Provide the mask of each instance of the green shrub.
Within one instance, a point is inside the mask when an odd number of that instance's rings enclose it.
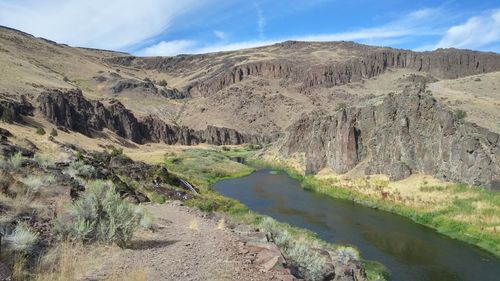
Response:
[[[64,76],[63,79],[64,82],[68,82],[71,80],[66,76]]]
[[[45,135],[46,133],[44,129],[40,127],[38,129],[37,127],[36,134],[41,135]]]
[[[158,85],[164,87],[168,85],[167,81],[164,79],[163,79],[159,81]]]
[[[23,224],[18,224],[12,233],[5,235],[4,240],[10,250],[21,253],[27,253],[31,251],[38,241],[38,234],[31,232],[28,227]]]
[[[18,152],[9,158],[4,158],[0,159],[0,169],[7,171],[14,171],[19,169],[22,165],[24,157],[23,157],[21,152]]]
[[[259,224],[259,228],[263,229],[269,234],[270,234],[273,241],[282,251],[289,263],[298,269],[306,280],[323,280],[325,272],[324,270],[327,262],[326,258],[319,253],[317,249],[321,246],[313,240],[302,237],[298,239],[289,233],[284,226],[273,219],[266,216]]]
[[[68,168],[66,168],[64,172],[74,178],[79,177],[87,178],[91,178],[95,176],[96,172],[94,167],[90,165],[85,164],[83,161],[76,161],[69,164]]]
[[[135,211],[136,211],[136,214],[140,217],[139,226],[144,229],[153,229],[154,227],[154,219],[152,215],[148,211],[143,209],[143,208],[138,207]]]
[[[359,260],[360,258],[359,252],[355,249],[351,247],[341,246],[342,247],[338,247],[335,252],[336,252],[337,257],[344,263],[346,263],[351,260]]]
[[[31,175],[26,178],[21,180],[28,188],[29,192],[35,193],[39,191],[42,187],[51,185],[55,183],[56,181],[55,177],[53,175],[49,174],[50,175],[39,176],[35,175]]]
[[[50,134],[50,135],[54,137],[58,136],[58,133],[56,129],[54,128],[52,128]]]
[[[113,147],[111,151],[111,156],[115,157],[118,156],[123,155],[123,149],[121,148],[117,148]]]
[[[44,186],[44,182],[42,178],[39,176],[37,176],[31,175],[21,181],[28,187],[29,191],[30,192],[34,193],[38,192],[41,187]]]
[[[461,109],[457,109],[456,111],[455,109],[455,116],[460,120],[461,120],[467,117],[467,112]]]
[[[136,214],[135,209],[132,205],[120,197],[115,191],[113,184],[109,182],[99,181],[93,181],[87,184],[86,189],[82,196],[70,206],[69,211],[70,220],[65,223],[60,220],[55,229],[61,235],[77,241],[88,242],[100,242],[108,244],[116,244],[123,247],[131,238],[139,223],[140,217]]]
[[[324,280],[324,267],[327,261],[325,257],[319,254],[317,250],[312,248],[306,240],[299,240],[294,242],[288,251],[286,251],[286,255],[293,265],[298,268],[300,272],[302,272],[306,280],[312,280],[310,281],[320,280]]]

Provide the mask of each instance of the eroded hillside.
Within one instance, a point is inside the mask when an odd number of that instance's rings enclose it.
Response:
[[[0,43],[2,112],[8,112],[13,121],[22,122],[32,114],[31,122],[41,117],[58,126],[89,136],[108,138],[128,146],[150,142],[161,142],[169,144],[196,144],[205,142],[215,144],[269,143],[283,137],[274,147],[286,157],[298,152],[305,153],[304,169],[315,172],[327,166],[341,173],[354,169],[370,173],[385,173],[399,179],[418,172],[428,173],[446,179],[488,186],[498,182],[498,138],[500,114],[498,75],[500,68],[500,54],[443,48],[432,52],[420,52],[362,45],[350,42],[299,42],[291,41],[264,47],[227,52],[169,57],[137,57],[122,53],[69,47],[6,28],[0,28]],[[377,114],[385,110],[378,103],[387,104],[396,92],[403,99],[410,94],[404,89],[417,86],[421,93],[435,96],[428,110],[435,113],[427,121],[421,108],[412,108],[422,103],[404,102],[391,106],[392,115],[382,120]],[[343,133],[328,129],[331,125],[322,123],[323,117],[313,112],[323,112],[328,116],[340,112],[345,115],[329,119],[338,127],[347,122],[344,142]],[[410,133],[402,143],[402,132],[397,127],[400,122]],[[437,111],[450,117],[437,118]],[[305,131],[296,126],[307,122]],[[455,144],[460,146],[454,150],[447,147]],[[279,149],[284,141],[287,149]]]

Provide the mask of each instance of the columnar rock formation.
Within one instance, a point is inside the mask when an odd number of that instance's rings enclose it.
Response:
[[[208,95],[213,94],[228,86],[239,82],[248,76],[258,76],[271,79],[285,79],[289,84],[299,85],[302,91],[315,87],[330,87],[345,84],[365,78],[370,78],[382,74],[389,68],[405,68],[428,73],[436,77],[450,79],[500,70],[500,56],[497,54],[454,49],[440,49],[430,52],[415,52],[406,50],[365,46],[350,42],[334,42],[324,47],[336,46],[337,49],[351,50],[351,55],[346,58],[340,58],[330,62],[326,59],[320,63],[302,62],[293,57],[276,59],[271,58],[247,62],[241,62],[242,57],[236,57],[226,60],[213,71],[194,80],[187,88],[194,95]],[[108,62],[119,65],[132,66],[164,72],[174,72],[184,70],[190,72],[194,64],[204,68],[210,61],[218,59],[217,54],[210,55],[140,58],[128,56],[109,58]],[[282,49],[299,48],[307,48],[307,42],[292,42],[275,45]]]
[[[494,188],[500,188],[500,146],[499,135],[477,125],[463,121],[437,102],[433,97],[420,91],[408,89],[401,94],[387,96],[377,105],[343,109],[331,115],[320,112],[314,112],[306,115],[289,127],[281,150],[286,156],[298,152],[305,152],[307,171],[314,173],[323,168],[328,167],[339,173],[344,173],[352,169],[361,162],[366,162],[366,174],[384,173],[396,180],[404,178],[414,173],[423,173],[433,175],[443,179]]]
[[[32,105],[28,102],[24,96],[21,96],[19,100],[9,96],[0,94],[0,120],[8,122],[22,122],[22,115],[31,115],[34,109]]]
[[[152,116],[147,116],[143,120],[139,120],[121,103],[115,100],[111,101],[107,106],[98,101],[90,101],[85,98],[80,90],[76,89],[65,92],[58,90],[45,91],[38,96],[39,108],[46,119],[55,124],[91,137],[93,132],[108,129],[120,136],[137,143],[154,142],[163,142],[169,144],[176,144],[191,145],[201,143],[220,145],[251,143],[258,143],[270,141],[269,137],[241,134],[233,129],[208,126],[205,130],[197,131],[184,127],[168,124]]]

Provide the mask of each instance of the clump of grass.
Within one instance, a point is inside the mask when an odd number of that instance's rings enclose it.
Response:
[[[79,160],[71,163],[70,164],[65,170],[65,173],[69,175],[74,178],[78,177],[89,178],[95,176],[96,171],[94,167],[90,165],[85,164],[84,162]]]
[[[344,263],[345,265],[348,261],[353,260],[358,260],[360,259],[359,252],[355,249],[351,247],[341,246],[337,248],[335,252],[336,256],[339,257],[340,261]]]
[[[443,191],[449,189],[449,187],[441,185],[433,186],[428,186],[424,185],[419,187],[419,190],[423,192],[428,192]]]
[[[271,235],[271,238],[282,251],[290,264],[298,269],[306,280],[323,280],[325,276],[325,268],[327,261],[326,257],[320,254],[317,250],[322,246],[313,239],[307,239],[304,237],[294,237],[285,227],[269,217],[265,217],[258,226]]]
[[[21,152],[18,152],[16,153],[8,159],[5,159],[0,162],[1,168],[8,171],[9,170],[18,170],[22,165],[24,158]]]
[[[12,251],[18,253],[30,253],[33,249],[39,239],[38,234],[31,232],[28,227],[23,224],[18,224],[12,233],[5,235],[4,240],[6,243],[8,248]]]
[[[111,249],[93,245],[92,247],[87,247],[80,243],[63,242],[54,246],[43,256],[39,260],[34,273],[29,280],[42,281],[56,281],[81,280],[90,270],[94,269],[102,262],[105,255],[103,255],[103,251],[109,252]]]
[[[41,167],[46,168],[53,167],[55,163],[55,162],[52,156],[48,154],[36,153],[33,158],[34,161]]]
[[[123,148],[119,148],[113,147],[111,150],[110,154],[115,157],[118,156],[123,155]]]
[[[69,221],[60,220],[56,226],[56,230],[61,236],[69,238],[73,240],[91,243],[94,242],[101,242],[107,244],[116,244],[123,247],[131,238],[134,232],[138,227],[140,218],[136,213],[133,206],[118,195],[115,191],[114,187],[110,182],[100,181],[93,181],[86,185],[86,190],[77,201],[70,205],[69,210]]]
[[[144,229],[148,229],[153,230],[155,226],[154,219],[154,218],[151,213],[146,210],[142,208],[139,207],[135,209],[135,211],[138,217],[140,217],[139,224],[140,227]]]
[[[291,247],[284,252],[293,265],[297,267],[303,274],[306,280],[323,280],[325,276],[324,275],[324,268],[327,261],[325,257],[319,254],[316,250],[312,248],[309,242],[305,240],[300,240],[293,243]]]
[[[43,185],[44,187],[44,182],[42,178],[43,177],[32,175],[31,175],[21,181],[27,186],[30,193],[36,193],[40,190]]]
[[[42,187],[47,186],[48,186],[55,183],[56,182],[56,178],[51,174],[47,174],[47,175],[40,176],[36,175],[31,175],[21,180],[28,188],[28,192],[33,193],[37,193]]]

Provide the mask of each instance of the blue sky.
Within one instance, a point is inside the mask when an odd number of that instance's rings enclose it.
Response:
[[[107,0],[67,1],[53,0],[0,0],[0,24],[19,29],[37,36],[74,46],[100,48],[124,51],[138,55],[174,55],[184,53],[199,53],[231,50],[266,45],[287,40],[326,41],[348,40],[368,44],[418,50],[431,50],[442,47],[455,47],[500,52],[500,1],[411,1],[389,0],[384,1],[362,0],[339,1],[335,0],[193,0]]]

